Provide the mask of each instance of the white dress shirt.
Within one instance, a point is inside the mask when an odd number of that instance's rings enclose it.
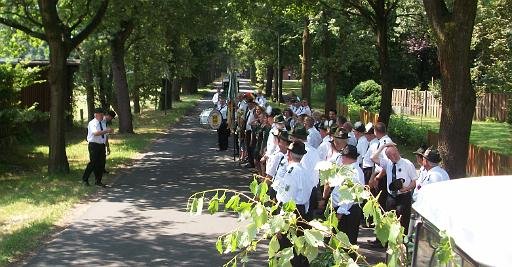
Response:
[[[367,149],[368,149],[369,143],[366,137],[367,136],[362,135],[357,141],[357,145],[356,147],[359,154],[357,161],[359,165],[363,163],[363,158],[366,153]]]
[[[293,162],[288,165],[287,170],[282,180],[282,183],[277,191],[276,198],[279,203],[285,203],[293,200],[297,205],[305,205],[305,211],[309,210],[309,201],[311,194],[311,190],[312,188],[308,186],[308,182],[305,176],[304,170],[300,163]]]
[[[105,144],[107,136],[107,134],[99,135],[94,135],[94,133],[103,130],[107,130],[106,121],[102,120],[103,121],[99,121],[96,119],[92,119],[88,124],[88,128],[87,126],[88,131],[87,136],[87,140],[90,144],[91,142],[101,144]],[[100,126],[101,123],[101,128]]]
[[[340,190],[339,186],[336,186],[331,193],[331,199],[333,207],[338,207],[336,211],[339,214],[348,215],[350,214],[349,210],[355,202],[346,202],[340,203]],[[351,164],[351,165],[355,171],[354,175],[352,177],[352,181],[359,184],[364,185],[365,180],[364,179],[364,175],[362,170],[359,166],[357,162],[355,162]]]
[[[302,167],[303,167],[306,178],[308,178],[311,189],[319,184],[319,171],[315,171],[315,167],[320,160],[317,150],[308,143],[310,142],[305,142],[305,148],[307,152],[303,157],[300,163],[301,163]]]
[[[278,150],[273,153],[273,154],[269,156],[269,158],[267,162],[266,168],[265,170],[266,174],[274,178],[275,178],[278,170],[279,164],[281,161],[285,159],[286,155],[285,155],[279,150]]]
[[[366,152],[363,157],[363,168],[367,168],[372,167],[376,164],[372,161],[371,157],[377,150],[377,148],[379,144],[379,141],[376,137],[369,142],[368,148],[366,151]]]
[[[308,131],[307,142],[313,147],[317,149],[322,142],[322,139],[320,134],[318,130],[316,128],[312,127],[307,130]]]
[[[322,142],[317,149],[317,152],[318,150],[320,160],[323,161],[327,160],[327,156],[330,150],[331,146],[332,145],[330,141],[332,140],[330,136],[328,134],[327,136],[323,138]]]
[[[348,134],[348,138],[347,143],[349,145],[357,146],[357,140],[353,132],[349,132]]]
[[[404,179],[403,187],[408,187],[412,181],[417,180],[416,170],[412,162],[407,159],[401,158],[396,164],[396,179]],[[387,189],[388,193],[392,194],[393,193],[389,190],[389,186],[392,181],[392,170],[394,165],[392,161],[386,157],[380,160],[380,166],[386,170],[387,182]],[[397,195],[404,194],[398,190]]]
[[[413,200],[415,200],[419,190],[420,190],[422,186],[424,186],[428,184],[450,180],[448,173],[442,168],[440,166],[436,166],[427,171],[422,165],[420,169],[420,176],[418,179],[416,187],[413,194]]]
[[[228,110],[227,105],[222,105],[224,106],[218,106],[218,108],[217,108],[221,114],[222,118],[222,120],[227,120],[227,112]]]
[[[272,176],[273,178],[271,186],[276,192],[279,192],[280,188],[282,185],[282,181],[287,171],[288,162],[287,157],[287,156],[283,154],[283,156],[277,158],[276,164],[275,168],[276,168],[275,174],[276,175]]]
[[[218,99],[220,94],[218,93],[220,92],[217,92],[213,95],[212,100],[212,101],[214,105],[218,105]]]
[[[254,107],[252,110],[247,111],[247,114],[245,114],[246,126],[246,131],[252,130],[251,123],[256,119],[254,115],[255,109]]]

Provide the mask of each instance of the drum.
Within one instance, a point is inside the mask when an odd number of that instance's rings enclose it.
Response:
[[[208,119],[210,114],[213,109],[214,108],[208,108],[210,109],[206,109],[201,112],[200,117],[200,124],[203,125],[207,125],[209,124]]]
[[[220,126],[222,122],[222,116],[219,110],[213,109],[210,113],[208,117],[208,123],[212,129],[218,129]]]

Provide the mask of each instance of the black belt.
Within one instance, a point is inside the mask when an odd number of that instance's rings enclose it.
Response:
[[[89,144],[100,145],[105,145],[105,143],[89,142]]]

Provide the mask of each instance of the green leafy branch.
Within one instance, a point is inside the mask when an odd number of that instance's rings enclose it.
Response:
[[[207,210],[211,214],[221,211],[238,213],[240,221],[246,221],[245,225],[218,237],[216,248],[219,254],[237,253],[223,266],[235,266],[239,263],[244,264],[249,260],[249,253],[254,252],[260,243],[265,240],[269,240],[268,253],[269,266],[291,266],[291,261],[296,253],[307,257],[310,263],[322,266],[326,264],[325,259],[329,261],[328,266],[355,266],[359,263],[369,265],[364,256],[358,252],[359,246],[350,244],[347,234],[337,230],[339,220],[331,202],[327,203],[327,208],[322,218],[308,221],[298,215],[296,204],[292,201],[285,203],[277,203],[268,196],[268,185],[265,180],[258,184],[256,175],[249,186],[251,194],[229,189],[213,189],[195,193],[188,200],[187,207],[191,214],[201,215],[207,203]],[[405,248],[403,244],[404,231],[400,224],[395,212],[384,212],[377,202],[378,197],[372,196],[368,187],[352,182],[353,170],[347,166],[325,165],[320,170],[321,185],[327,183],[331,186],[338,182],[342,203],[360,203],[364,200],[363,212],[366,219],[372,217],[377,237],[382,243],[388,245],[388,266],[401,266],[405,261]],[[279,243],[279,238],[286,238],[291,241],[292,247],[282,248]]]

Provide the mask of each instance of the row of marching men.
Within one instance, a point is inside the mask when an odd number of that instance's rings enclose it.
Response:
[[[379,195],[379,204],[386,210],[395,210],[400,219],[401,224],[407,233],[413,197],[425,184],[448,180],[448,174],[439,165],[441,159],[437,150],[432,148],[421,148],[416,151],[417,163],[421,166],[419,174],[411,161],[401,157],[398,149],[387,134],[386,125],[382,123],[364,125],[357,121],[351,131],[343,127],[329,127],[328,123],[320,123],[317,131],[310,119],[306,118],[303,124],[297,124],[289,132],[286,128],[282,116],[274,116],[269,145],[264,158],[265,164],[264,175],[271,185],[270,196],[282,204],[292,200],[296,203],[300,215],[308,221],[322,214],[328,201],[331,201],[339,219],[338,230],[345,232],[352,244],[357,244],[360,223],[362,222],[362,212],[360,203],[348,203],[340,201],[340,194],[338,188],[327,185],[321,188],[319,184],[319,173],[316,167],[319,162],[328,161],[336,164],[350,166],[354,169],[353,182],[370,186],[374,195]],[[317,132],[322,142],[314,143]],[[374,245],[381,245],[376,240]]]

